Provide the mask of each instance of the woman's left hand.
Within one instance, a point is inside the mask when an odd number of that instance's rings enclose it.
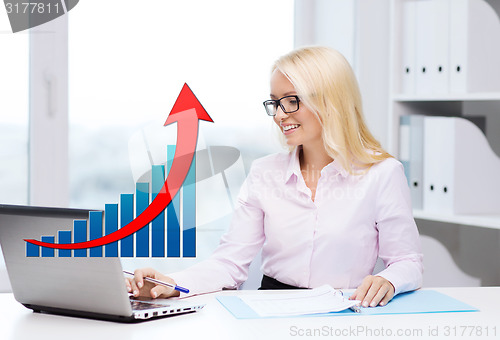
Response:
[[[369,275],[364,278],[362,283],[356,290],[349,298],[351,300],[358,300],[362,301],[362,307],[376,307],[377,305],[384,306],[392,299],[394,295],[395,289],[391,282],[382,277],[378,276]]]

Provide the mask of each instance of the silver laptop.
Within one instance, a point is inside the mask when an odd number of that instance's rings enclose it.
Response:
[[[55,249],[55,257],[26,257],[26,238],[40,240],[40,236],[55,235],[61,230],[71,230],[75,219],[88,219],[89,210],[0,205],[0,242],[15,299],[26,307],[38,312],[43,312],[126,322],[136,321],[199,311],[204,305],[189,303],[190,299],[182,300],[171,300],[133,299],[127,292],[119,257],[57,257],[59,251]]]

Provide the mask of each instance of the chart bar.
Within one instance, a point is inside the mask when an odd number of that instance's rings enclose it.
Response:
[[[105,223],[105,235],[108,235],[118,230],[118,204],[105,204],[105,211],[104,215]],[[118,257],[118,241],[116,241],[105,245],[105,257]]]
[[[152,257],[165,257],[165,213],[163,210],[157,217],[153,219],[152,224],[152,233],[151,237],[152,253]],[[164,184],[165,180],[165,167],[162,165],[153,165],[152,170],[152,200],[155,198],[162,188]]]
[[[40,246],[32,244],[27,242],[26,245],[26,256],[29,257],[39,257],[40,255]]]
[[[183,217],[183,257],[196,257],[196,181],[196,157],[194,157],[190,168],[185,180],[182,191]]]
[[[85,220],[74,220],[73,228],[74,238],[74,243],[84,242],[87,241],[87,221]],[[83,249],[75,249],[74,252],[74,257],[87,257],[87,249],[85,248]]]
[[[90,211],[89,216],[90,240],[98,239],[103,236],[103,215],[102,211]],[[90,248],[90,257],[102,257],[103,253],[102,246],[98,246]]]
[[[58,231],[58,243],[61,244],[67,244],[71,243],[71,231]],[[59,249],[58,252],[58,256],[61,257],[71,257],[72,255],[71,249]]]
[[[132,221],[134,216],[134,194],[120,194],[120,228],[122,228]],[[120,257],[133,257],[134,255],[133,251],[134,233],[120,240]]]
[[[148,224],[136,232],[136,257],[149,257],[149,224]],[[149,205],[149,183],[136,183],[136,217],[140,215]]]
[[[176,196],[173,197],[171,202],[167,208],[167,257],[180,257],[180,193],[180,189]],[[167,145],[167,176],[171,168],[174,159],[175,151],[175,145]]]
[[[55,255],[55,249],[52,248],[42,247],[41,256],[44,257],[54,257]],[[56,242],[55,241],[55,237],[53,236],[41,236],[41,242],[52,243]]]

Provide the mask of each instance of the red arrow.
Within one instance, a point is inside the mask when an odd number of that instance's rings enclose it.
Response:
[[[172,166],[163,187],[155,198],[145,210],[131,222],[122,228],[112,233],[96,239],[79,243],[61,244],[47,243],[32,239],[25,239],[26,242],[49,248],[62,249],[79,249],[88,248],[105,245],[122,239],[138,231],[149,223],[163,211],[170,203],[172,199],[178,192],[184,181],[192,162],[196,148],[198,133],[198,126],[199,120],[213,121],[196,97],[187,84],[184,85],[166,121],[165,126],[177,121],[177,138],[176,149]]]

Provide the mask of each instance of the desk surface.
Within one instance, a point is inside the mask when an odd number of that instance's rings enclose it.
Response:
[[[500,339],[500,287],[475,287],[473,288],[435,288],[435,290],[453,297],[480,309],[480,312],[441,313],[396,315],[306,317],[295,318],[237,320],[215,298],[220,295],[235,295],[253,293],[256,291],[228,291],[191,297],[207,304],[203,310],[196,313],[148,321],[136,324],[123,324],[103,321],[35,313],[16,302],[12,294],[6,293],[0,294],[0,320],[1,338],[7,340],[42,339],[82,339],[86,340],[99,339],[139,340],[150,339],[206,339],[253,339],[342,338],[397,338],[401,334],[406,339]],[[258,291],[261,295],[267,292]]]

